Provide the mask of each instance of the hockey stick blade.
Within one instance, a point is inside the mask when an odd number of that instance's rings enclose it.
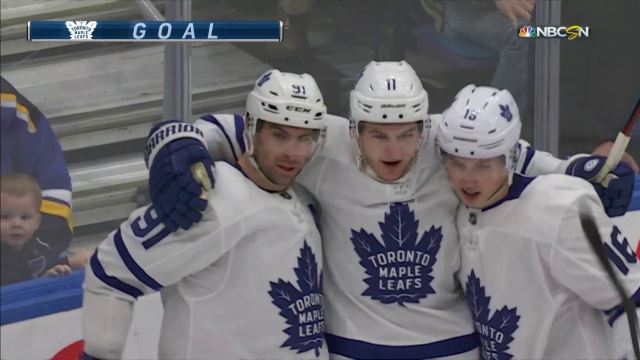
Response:
[[[594,252],[613,284],[622,301],[622,304],[627,315],[634,354],[636,359],[640,360],[640,349],[638,337],[638,320],[634,302],[627,294],[621,282],[608,259],[605,250],[603,241],[593,218],[587,214],[581,213],[580,218],[581,226]]]

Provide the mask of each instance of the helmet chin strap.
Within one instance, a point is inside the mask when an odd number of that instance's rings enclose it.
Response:
[[[270,180],[264,173],[259,166],[253,157],[249,155],[245,152],[238,161],[238,164],[249,178],[253,181],[256,185],[264,190],[271,192],[280,192],[284,191],[288,189],[289,185],[279,185]]]
[[[513,176],[513,172],[509,171],[508,177],[505,180],[501,185],[501,186],[486,200],[491,203],[488,205],[491,205],[498,201],[508,193],[509,188],[512,182]]]
[[[262,170],[255,158],[255,143],[254,145],[255,135],[252,130],[257,125],[249,121],[248,120],[243,135],[247,148],[246,152],[242,155],[238,161],[238,163],[245,173],[261,188],[268,191],[282,192],[288,188],[290,184],[285,186],[274,183]],[[245,116],[246,120],[250,118],[248,112]]]

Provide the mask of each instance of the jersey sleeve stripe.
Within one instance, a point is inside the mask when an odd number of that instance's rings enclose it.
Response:
[[[30,133],[35,133],[37,129],[30,116],[29,111],[27,107],[17,102],[17,95],[10,93],[0,93],[0,103],[2,107],[9,108],[16,108],[16,117],[26,122]]]
[[[70,206],[67,204],[62,204],[56,201],[48,199],[43,199],[41,205],[40,211],[45,214],[47,214],[64,218],[67,222],[69,229],[73,231],[72,212]]]
[[[525,174],[530,163],[534,155],[535,151],[534,149],[533,149],[529,146],[527,146],[526,150],[526,154],[524,162],[522,167],[520,171],[520,173]]]
[[[240,148],[241,154],[244,154],[246,151],[246,146],[244,142],[243,136],[244,130],[244,118],[238,114],[234,115],[235,129],[235,134],[236,140]]]
[[[106,274],[104,269],[98,258],[98,248],[90,258],[90,266],[92,271],[97,278],[107,285],[117,290],[134,298],[144,295],[143,291],[133,286],[128,284],[117,278]]]
[[[126,266],[129,270],[137,279],[148,287],[153,289],[157,291],[164,287],[151,277],[135,260],[131,255],[126,246],[122,238],[120,229],[118,229],[114,235],[114,243],[117,251]]]
[[[604,312],[608,319],[608,323],[611,327],[625,312],[624,307],[623,308],[622,304]],[[635,300],[636,308],[640,308],[640,289],[640,287],[631,298]]]
[[[210,115],[207,115],[202,117],[202,119],[211,123],[217,126],[221,131],[227,141],[228,144],[232,152],[233,157],[236,162],[238,161],[238,157],[234,146],[229,135],[224,127],[214,116]]]
[[[64,203],[68,205],[71,204],[72,196],[71,192],[70,190],[62,189],[44,189],[46,190],[42,190],[42,197],[45,198],[50,198],[54,200],[58,200],[59,202]]]
[[[447,339],[421,345],[401,346],[396,346],[380,345],[342,337],[330,334],[325,334],[328,348],[331,353],[351,358],[364,359],[418,359],[449,356],[464,353],[473,350],[479,346],[479,338],[476,332],[470,334]]]

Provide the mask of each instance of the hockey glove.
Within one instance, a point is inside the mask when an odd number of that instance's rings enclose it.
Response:
[[[191,124],[175,121],[168,121],[156,125],[151,131],[147,141],[147,164],[149,168],[149,189],[152,205],[162,222],[172,232],[180,228],[187,230],[195,223],[200,221],[208,204],[207,200],[200,197],[203,190],[202,185],[195,179],[191,169],[191,165],[199,162],[203,164],[212,186],[215,182],[212,170],[213,162],[205,146],[201,131]]]
[[[610,172],[615,176],[610,182],[608,188],[594,182],[594,178],[598,173],[606,161],[606,157],[597,155],[578,158],[572,162],[567,166],[566,174],[586,179],[591,182],[599,196],[606,212],[609,217],[615,217],[624,215],[628,209],[632,196],[635,179],[635,174],[631,167],[624,162],[620,162],[615,169]]]

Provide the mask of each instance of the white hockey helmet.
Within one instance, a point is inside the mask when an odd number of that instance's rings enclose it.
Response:
[[[436,139],[437,145],[441,154],[445,153],[465,158],[480,159],[487,159],[503,155],[506,157],[506,167],[511,174],[516,166],[515,162],[518,155],[517,144],[520,137],[521,123],[518,107],[510,92],[490,87],[480,87],[470,84],[459,91],[450,107],[443,112]]]
[[[248,95],[246,102],[246,111],[252,119],[258,119],[282,125],[313,129],[322,129],[326,127],[325,123],[326,109],[321,92],[314,78],[308,74],[298,74],[282,72],[273,69],[264,73],[256,82],[254,88]]]
[[[381,62],[371,61],[362,70],[354,88],[350,93],[350,137],[353,142],[356,155],[356,161],[360,169],[377,180],[381,181],[377,175],[372,173],[365,162],[364,156],[358,140],[361,122],[383,124],[396,124],[416,122],[422,122],[421,137],[417,147],[414,160],[428,135],[430,124],[428,116],[428,95],[414,69],[405,61],[391,61]]]
[[[371,61],[363,69],[354,88],[350,94],[350,119],[355,122],[363,121],[377,123],[402,123],[423,121],[427,118],[428,106],[428,95],[414,69],[406,61],[392,62],[379,62]]]
[[[324,145],[326,134],[326,109],[321,92],[314,78],[308,74],[299,74],[282,72],[272,68],[258,78],[252,91],[248,94],[246,102],[246,123],[243,135],[249,158],[257,170],[269,180],[263,172],[254,156],[255,144],[255,137],[261,121],[287,126],[309,129],[317,131],[317,137],[314,137],[313,144],[308,155],[307,162],[311,160],[320,150]]]
[[[256,82],[253,90],[248,94],[246,102],[246,114],[247,124],[244,135],[249,155],[253,155],[253,141],[256,131],[256,122],[259,120],[287,126],[320,130],[320,135],[315,153],[323,146],[326,132],[326,125],[325,120],[327,112],[320,89],[312,76],[308,74],[300,74],[281,72],[275,69],[271,69],[264,73]]]

